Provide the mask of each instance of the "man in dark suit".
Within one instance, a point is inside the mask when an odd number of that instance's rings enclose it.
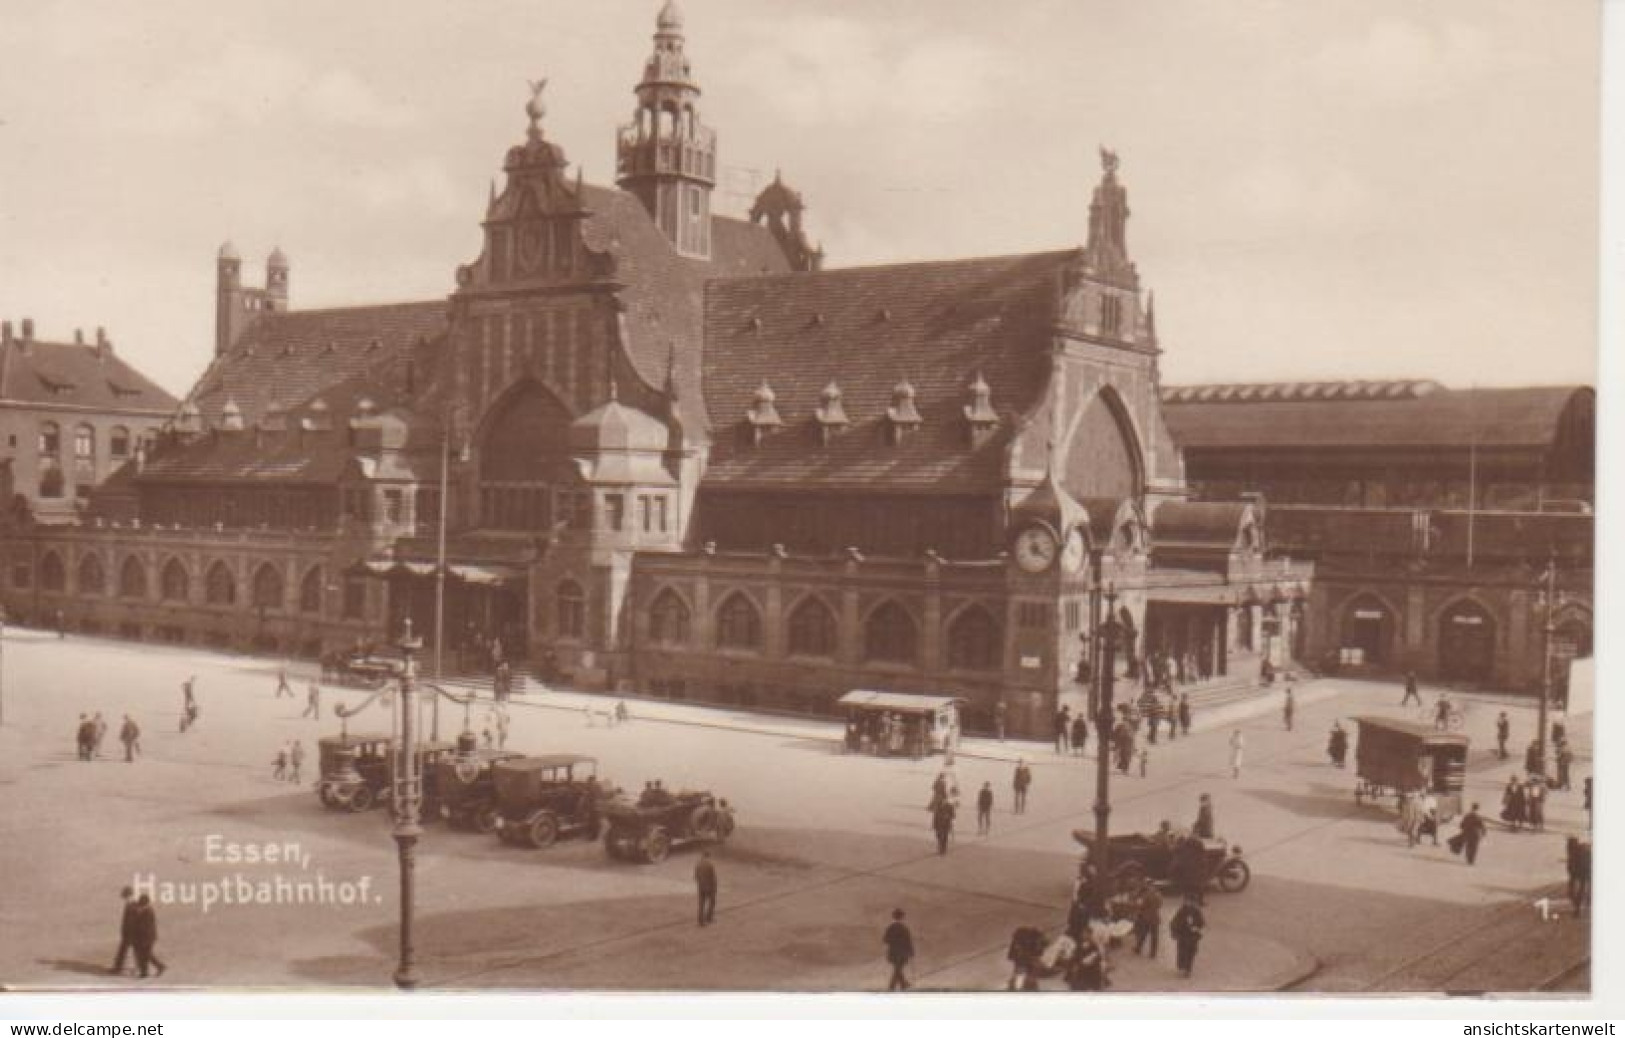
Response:
[[[1474,803],[1468,813],[1463,818],[1460,824],[1460,831],[1458,835],[1467,863],[1471,865],[1475,864],[1479,845],[1487,830],[1487,826],[1479,813],[1479,805]]]
[[[1184,903],[1170,922],[1170,932],[1176,944],[1176,963],[1180,976],[1190,978],[1205,926],[1205,919],[1194,896],[1187,895]]]
[[[131,940],[134,950],[139,978],[148,978],[150,968],[155,968],[158,976],[162,976],[167,967],[156,954],[155,947],[158,936],[155,910],[148,895],[142,894],[135,904]]]
[[[1024,760],[1020,760],[1015,770],[1013,779],[1014,801],[1014,814],[1025,814],[1028,791],[1032,783],[1032,777],[1030,769]]]
[[[123,973],[127,956],[132,949],[136,926],[137,914],[133,888],[126,886],[120,891],[123,902],[120,927],[120,939],[114,963],[110,971],[113,974],[118,975]]]
[[[702,853],[694,871],[698,898],[698,925],[702,927],[710,924],[714,918],[718,892],[718,876],[710,855],[708,851]]]
[[[887,960],[892,965],[892,972],[887,991],[909,990],[910,985],[904,973],[905,968],[914,956],[915,952],[910,930],[904,922],[905,914],[902,908],[893,910],[891,923],[887,928],[883,936]]]

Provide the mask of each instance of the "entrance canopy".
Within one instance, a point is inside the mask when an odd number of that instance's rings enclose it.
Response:
[[[519,570],[509,566],[452,562],[447,564],[446,571],[448,578],[475,585],[496,586],[521,582],[525,575]],[[386,578],[399,576],[426,578],[436,575],[437,565],[433,562],[413,560],[369,559],[358,563],[356,568],[371,575]]]
[[[838,705],[862,709],[902,713],[934,713],[944,708],[964,702],[962,698],[949,696],[916,694],[883,691],[855,690],[847,693],[838,700]]]

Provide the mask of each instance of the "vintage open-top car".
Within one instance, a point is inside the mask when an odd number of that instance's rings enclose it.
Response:
[[[605,813],[609,824],[605,840],[606,851],[611,857],[657,863],[664,860],[674,847],[700,842],[723,842],[735,829],[734,813],[728,802],[703,791],[681,791],[673,793],[658,787],[646,788],[636,801],[623,796],[606,804]]]
[[[392,782],[395,740],[391,735],[375,733],[347,733],[343,735],[322,737],[318,742],[320,771],[316,792],[322,803],[331,809],[364,812],[388,799]],[[434,784],[430,777],[435,763],[455,751],[451,743],[427,742],[419,746],[425,776],[423,791],[423,817],[435,817]]]
[[[1159,885],[1187,885],[1189,880],[1180,875],[1179,847],[1183,840],[1196,840],[1201,850],[1202,886],[1213,884],[1228,894],[1243,891],[1250,882],[1250,868],[1243,858],[1240,846],[1221,839],[1135,834],[1109,836],[1109,865],[1115,888],[1122,889],[1146,878]],[[1097,861],[1095,833],[1080,828],[1072,833],[1074,838],[1088,850],[1088,861]]]
[[[434,789],[440,817],[454,827],[488,834],[496,830],[499,817],[493,768],[497,763],[520,759],[524,754],[518,751],[470,748],[459,745],[457,753],[443,757],[425,767],[425,785]]]
[[[551,846],[560,836],[595,839],[599,833],[606,790],[596,776],[596,759],[571,753],[540,756],[523,756],[492,763],[491,772],[496,798],[496,831],[504,842],[540,848]]]

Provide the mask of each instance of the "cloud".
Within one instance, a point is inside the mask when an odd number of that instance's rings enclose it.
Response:
[[[292,54],[258,45],[234,44],[215,59],[187,67],[144,92],[143,103],[132,112],[132,126],[148,132],[171,135],[199,134],[225,126],[259,126],[276,119],[291,119],[301,123],[350,129],[392,129],[412,124],[415,114],[409,106],[383,98],[355,72],[339,67],[318,70]]]
[[[1384,104],[1407,104],[1450,96],[1472,87],[1509,56],[1495,50],[1486,31],[1457,21],[1430,26],[1395,17],[1383,17],[1370,24],[1365,31],[1329,43],[1311,58],[1311,71],[1322,84],[1349,95]]]

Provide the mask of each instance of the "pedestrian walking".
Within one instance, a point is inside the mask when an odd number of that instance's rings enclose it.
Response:
[[[905,911],[897,907],[892,914],[892,921],[885,931],[883,937],[887,960],[893,969],[888,984],[888,991],[907,991],[911,986],[904,971],[915,954],[911,931],[904,921]]]
[[[1421,793],[1418,803],[1418,810],[1420,818],[1418,836],[1430,836],[1433,846],[1437,847],[1439,843],[1439,837],[1438,833],[1440,820],[1438,800],[1432,791],[1426,789]]]
[[[1507,746],[1510,736],[1510,722],[1507,714],[1504,710],[1499,713],[1496,723],[1496,732],[1498,748],[1498,755],[1501,760],[1506,760],[1509,756]]]
[[[1577,914],[1585,911],[1589,908],[1591,896],[1592,844],[1575,836],[1569,836],[1566,841],[1567,849],[1566,862],[1569,898]]]
[[[1414,700],[1418,707],[1422,707],[1423,703],[1419,693],[1418,683],[1414,671],[1407,671],[1404,681],[1404,696],[1401,703],[1402,708]]]
[[[1134,737],[1132,729],[1126,720],[1119,720],[1113,734],[1113,741],[1115,750],[1116,764],[1118,771],[1125,776],[1129,774],[1130,766],[1134,751]]]
[[[1416,795],[1407,791],[1401,791],[1397,827],[1406,837],[1408,847],[1414,847],[1418,841],[1420,825],[1420,819]]]
[[[1187,895],[1182,905],[1170,922],[1170,933],[1176,944],[1176,967],[1181,977],[1189,978],[1192,974],[1194,964],[1205,929],[1205,918],[1194,895]]]
[[[1289,684],[1285,687],[1283,706],[1283,718],[1285,730],[1291,732],[1293,728],[1295,709],[1295,700],[1293,687]]]
[[[1015,770],[1013,780],[1013,808],[1016,815],[1024,814],[1026,809],[1028,792],[1032,784],[1032,775],[1030,769],[1024,759],[1019,759]]]
[[[1192,828],[1192,834],[1200,839],[1216,839],[1216,828],[1213,804],[1209,794],[1204,793],[1199,796],[1199,806],[1197,818]]]
[[[1084,715],[1081,710],[1071,721],[1070,732],[1070,744],[1073,754],[1080,756],[1084,755],[1086,742],[1088,737],[1088,726]]]
[[[1448,731],[1452,708],[1448,696],[1444,693],[1440,693],[1435,705],[1434,716],[1434,726],[1437,731]]]
[[[1347,732],[1343,729],[1339,721],[1334,721],[1328,740],[1327,751],[1329,757],[1336,767],[1341,768],[1345,767],[1348,744]]]
[[[183,684],[183,712],[180,724],[180,731],[184,733],[194,726],[199,716],[200,712],[195,695],[195,675],[188,678]]]
[[[1230,752],[1230,764],[1233,778],[1239,779],[1242,768],[1245,741],[1242,732],[1239,728],[1234,730],[1229,740]]]
[[[78,760],[85,761],[89,760],[93,748],[94,730],[88,714],[80,713],[76,733],[76,754]]]
[[[277,679],[277,686],[275,692],[275,698],[282,698],[284,695],[290,698],[295,698],[294,693],[288,680],[287,669],[285,665],[278,668]]]
[[[1135,954],[1147,954],[1152,960],[1158,957],[1163,905],[1161,894],[1149,879],[1143,879],[1136,896],[1133,934]],[[1149,944],[1149,953],[1143,950]]]
[[[718,876],[709,851],[703,851],[694,871],[698,904],[698,926],[703,927],[709,925],[714,919],[718,893]]]
[[[990,833],[992,812],[994,803],[994,796],[990,782],[985,780],[977,796],[977,813],[978,835],[986,835]]]
[[[1068,750],[1071,720],[1069,707],[1063,705],[1055,717],[1054,726],[1054,734],[1057,754],[1065,754]]]
[[[1450,839],[1449,844],[1453,853],[1463,853],[1469,866],[1475,864],[1479,846],[1487,832],[1487,826],[1479,813],[1479,804],[1474,803],[1469,811],[1461,820],[1458,833]]]
[[[273,761],[273,779],[280,781],[285,780],[287,776],[288,756],[286,747],[278,749]]]
[[[120,923],[120,938],[114,963],[109,972],[115,975],[120,975],[124,972],[126,958],[133,949],[137,930],[137,912],[133,887],[126,886],[120,891],[123,904]]]
[[[166,970],[166,965],[156,954],[155,947],[158,937],[156,913],[148,894],[142,894],[136,902],[132,936],[132,942],[139,978],[148,978],[150,969],[155,968],[160,977]]]
[[[318,683],[312,681],[307,688],[307,706],[301,716],[303,718],[311,717],[320,721],[321,690]]]
[[[1178,701],[1177,714],[1179,724],[1183,735],[1188,736],[1192,725],[1192,713],[1187,694],[1181,694]]]
[[[301,774],[302,764],[305,758],[305,752],[300,741],[295,739],[290,750],[289,759],[290,770],[289,781],[299,785],[302,781]]]
[[[1512,831],[1516,832],[1520,829],[1525,819],[1525,796],[1524,787],[1517,775],[1512,775],[1503,790],[1503,805],[1501,815],[1502,819]]]
[[[128,714],[124,714],[121,728],[120,739],[125,749],[125,756],[126,762],[133,763],[135,756],[140,750],[140,731],[139,727]]]
[[[945,797],[934,807],[932,823],[940,856],[945,855],[953,832],[956,810],[952,800]]]
[[[1531,829],[1536,832],[1544,832],[1544,807],[1546,791],[1546,782],[1543,776],[1536,774],[1531,774],[1526,781],[1524,794],[1526,819]]]
[[[1566,791],[1571,790],[1571,772],[1573,760],[1573,754],[1567,742],[1565,742],[1557,746],[1556,755],[1557,776],[1556,783],[1556,788]]]

